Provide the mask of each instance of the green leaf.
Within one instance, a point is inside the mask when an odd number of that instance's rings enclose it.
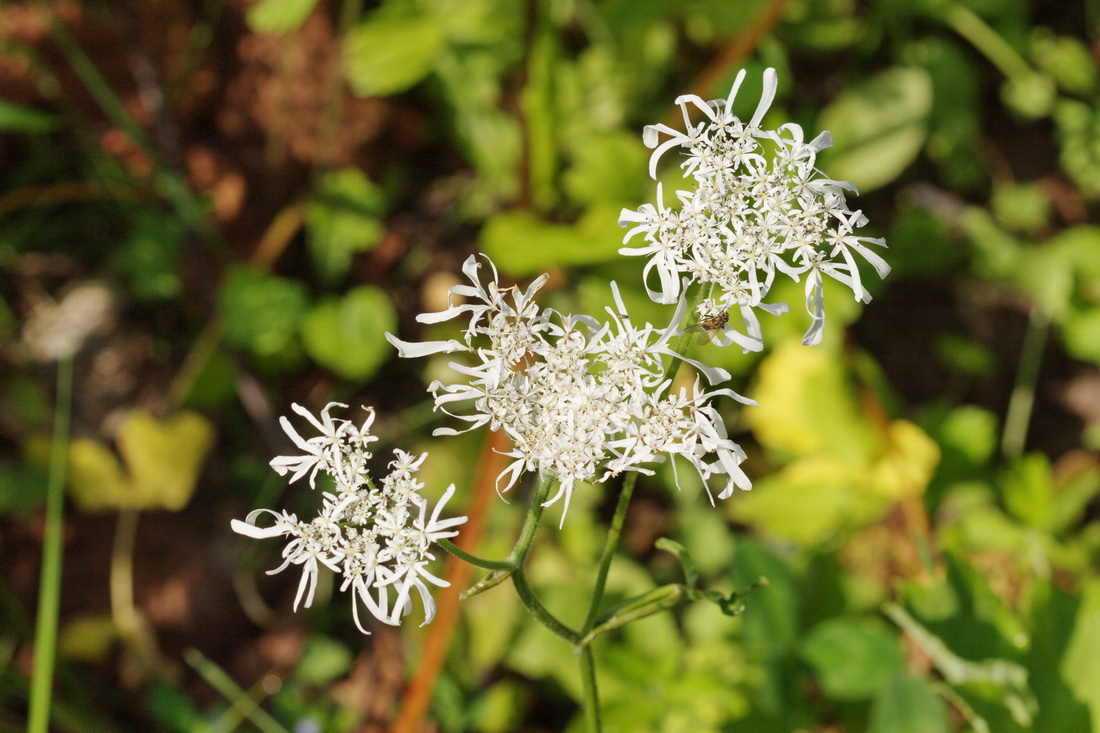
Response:
[[[317,192],[308,207],[307,226],[309,247],[320,278],[329,283],[335,282],[346,275],[354,254],[371,250],[377,245],[384,231],[384,225],[381,218],[385,208],[385,202],[381,189],[373,183],[358,169],[349,168],[326,174],[319,183]]]
[[[1076,699],[1088,706],[1092,716],[1094,731],[1100,728],[1100,581],[1093,577],[1083,585],[1082,598],[1070,640],[1061,664],[1061,673]]]
[[[329,299],[314,306],[302,319],[302,334],[306,352],[319,363],[348,379],[365,379],[374,374],[392,352],[383,334],[396,329],[396,315],[385,293],[379,289],[363,286],[350,291],[341,299]]]
[[[731,569],[731,578],[736,587],[744,587],[758,581],[762,577],[768,578],[769,586],[755,597],[742,616],[745,638],[756,646],[763,657],[778,657],[787,651],[795,641],[799,625],[800,605],[794,579],[789,569],[778,556],[757,540],[746,538],[737,543],[737,551]]]
[[[565,190],[573,201],[583,206],[604,203],[624,205],[634,205],[644,197],[647,178],[648,151],[640,142],[636,135],[617,130],[601,134],[594,134],[576,145],[571,152],[572,164],[563,174],[563,183]]]
[[[1033,528],[1041,529],[1046,526],[1051,516],[1054,494],[1050,462],[1044,454],[1033,453],[1022,457],[1014,464],[1004,481],[1004,498],[1006,507],[1019,519]]]
[[[1071,677],[1075,678],[1074,687],[1084,682],[1084,697],[1088,696],[1087,686],[1093,683],[1086,677],[1088,670],[1075,669],[1067,655],[1067,648],[1075,637],[1075,622],[1080,619],[1084,604],[1081,595],[1065,593],[1047,580],[1036,586],[1031,598],[1029,618],[1032,634],[1031,643],[1025,661],[1031,686],[1039,703],[1039,710],[1032,733],[1058,733],[1089,730],[1089,710],[1081,698],[1077,700],[1068,682]],[[1100,653],[1100,647],[1084,651],[1094,657]]]
[[[437,57],[444,45],[444,35],[437,21],[427,18],[392,17],[375,14],[372,18],[361,23],[349,32],[346,39],[344,60],[347,79],[354,93],[360,96],[385,96],[406,90],[423,80],[432,70]]]
[[[495,215],[486,224],[481,233],[480,242],[482,250],[492,258],[501,271],[516,277],[523,277],[556,266],[577,266],[612,261],[618,258],[618,249],[621,245],[622,231],[617,225],[618,207],[604,204],[591,208],[573,225],[552,224],[528,212],[506,212]]]
[[[260,0],[247,12],[247,19],[250,26],[254,31],[261,33],[285,33],[298,30],[316,5],[319,0]]]
[[[253,268],[237,267],[230,270],[221,287],[220,304],[225,339],[232,344],[247,349],[259,357],[273,357],[287,349],[295,335],[299,321],[307,305],[306,288],[297,281],[274,276]]]
[[[927,137],[928,118],[933,102],[932,84],[928,73],[922,69],[894,67],[853,85],[839,95],[821,113],[817,127],[831,132],[837,147],[822,152],[819,165],[831,178],[851,181],[864,193],[892,182],[915,160]]]
[[[871,698],[888,683],[902,661],[897,637],[879,624],[848,618],[834,618],[817,625],[805,637],[800,648],[800,655],[814,670],[826,694],[836,700],[862,700]]]
[[[942,699],[933,692],[928,683],[898,669],[880,690],[872,704],[868,733],[947,733],[951,730],[947,708]]]
[[[45,134],[57,130],[60,126],[60,118],[54,114],[0,99],[0,132],[23,134]]]

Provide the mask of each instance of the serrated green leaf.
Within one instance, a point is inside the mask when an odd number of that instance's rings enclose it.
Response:
[[[364,286],[349,291],[343,298],[326,300],[311,308],[302,320],[302,335],[306,351],[316,361],[348,379],[365,379],[374,374],[378,368],[393,352],[383,334],[396,329],[396,315],[385,293],[375,288]]]
[[[444,35],[438,22],[431,18],[397,17],[376,15],[356,26],[348,33],[344,48],[344,60],[346,77],[354,93],[360,96],[385,96],[406,90],[423,80],[432,70],[437,57],[444,45]]]
[[[283,33],[295,31],[299,28],[317,4],[318,0],[260,0],[247,12],[247,19],[250,26],[254,31],[261,33]]]
[[[928,118],[932,107],[933,95],[931,80],[925,69],[895,67],[852,85],[833,100],[821,113],[817,127],[831,132],[836,147],[821,153],[820,166],[831,178],[851,181],[864,193],[892,182],[916,159],[927,137]]]
[[[835,618],[824,622],[811,629],[800,645],[800,656],[812,667],[826,694],[836,700],[858,700],[869,699],[886,686],[903,661],[897,637],[878,624],[849,618]]]

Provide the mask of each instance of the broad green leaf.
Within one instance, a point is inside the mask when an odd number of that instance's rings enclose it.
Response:
[[[846,89],[823,110],[819,118],[817,128],[830,131],[837,146],[820,155],[820,167],[830,178],[851,181],[864,193],[892,182],[916,159],[927,137],[928,117],[932,106],[933,94],[930,77],[924,69],[895,67],[852,85]]]
[[[300,282],[267,274],[257,269],[238,267],[230,270],[222,285],[219,298],[225,337],[230,344],[246,348],[258,357],[273,357],[287,349],[297,330],[299,321],[307,305],[306,289]]]
[[[357,169],[351,168],[328,173],[319,181],[318,189],[308,208],[307,228],[310,251],[320,276],[325,282],[334,283],[346,275],[354,254],[371,250],[379,241],[384,231],[384,225],[381,217],[384,212],[385,202],[381,189],[369,180],[363,172]]]
[[[247,12],[247,20],[253,30],[260,33],[283,33],[295,31],[300,28],[302,24],[316,5],[319,0],[260,0]]]
[[[571,151],[571,164],[563,174],[563,186],[572,200],[582,206],[606,203],[636,206],[638,201],[643,199],[647,183],[648,152],[636,135],[620,131],[613,131],[603,134],[590,136]]]
[[[1000,225],[1008,230],[1026,234],[1034,234],[1048,224],[1051,213],[1051,203],[1048,195],[1037,183],[1017,183],[1013,182],[995,185],[990,203],[996,220]]]
[[[901,665],[902,657],[897,637],[879,624],[848,618],[834,618],[812,628],[800,644],[800,655],[813,669],[826,694],[836,700],[862,700],[871,698],[885,686]]]
[[[758,658],[771,658],[784,655],[795,643],[801,614],[795,578],[781,558],[757,540],[745,536],[738,544],[730,574],[735,587],[745,587],[765,576],[770,584],[751,598],[742,617],[744,637],[752,646]]]
[[[54,114],[0,99],[0,132],[23,134],[45,134],[57,130],[60,126],[60,119]]]
[[[1032,639],[1025,661],[1029,676],[1029,682],[1039,703],[1039,710],[1032,733],[1062,733],[1066,731],[1089,731],[1089,709],[1082,699],[1077,699],[1068,683],[1069,677],[1079,674],[1078,670],[1072,670],[1066,652],[1075,635],[1075,627],[1083,608],[1083,600],[1080,594],[1064,592],[1051,582],[1045,581],[1037,585],[1031,596],[1029,617]],[[1079,677],[1074,684],[1084,681],[1086,687],[1092,682]],[[1094,648],[1089,654],[1095,656],[1100,653],[1100,648]]]
[[[618,208],[608,205],[600,205],[589,210],[573,225],[552,224],[532,214],[524,212],[506,212],[495,215],[485,224],[480,237],[481,249],[492,258],[501,271],[516,277],[523,277],[557,266],[576,266],[616,260],[623,233],[617,224]]]
[[[1081,595],[1082,599],[1074,625],[1072,635],[1061,664],[1061,674],[1077,700],[1087,705],[1091,713],[1094,731],[1100,729],[1100,581],[1093,577],[1084,583]]]
[[[312,358],[345,378],[363,380],[374,374],[378,367],[393,353],[383,334],[396,329],[396,315],[384,291],[364,285],[350,291],[340,299],[328,299],[311,308],[302,320],[302,333],[305,349]]]
[[[925,681],[914,677],[902,670],[897,670],[884,684],[873,701],[868,733],[949,733],[952,729],[949,720],[947,707],[942,698],[935,693]]]
[[[432,70],[438,55],[444,46],[444,36],[438,22],[431,18],[397,17],[376,14],[350,31],[344,44],[344,59],[346,76],[354,94],[361,96],[385,96],[403,91],[422,81]]]
[[[1003,483],[1005,505],[1016,517],[1033,528],[1041,529],[1048,525],[1053,507],[1054,499],[1054,490],[1050,462],[1044,454],[1032,453],[1021,458],[1012,466]]]
[[[127,414],[119,429],[117,444],[121,462],[107,447],[88,439],[74,439],[69,446],[69,490],[78,506],[85,511],[129,508],[145,510],[162,509],[175,512],[187,505],[194,490],[207,453],[213,442],[214,430],[209,421],[195,413],[184,411],[162,421],[136,408]]]

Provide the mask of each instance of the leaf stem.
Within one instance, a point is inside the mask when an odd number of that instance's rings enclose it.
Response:
[[[435,542],[447,552],[464,561],[473,566],[489,570],[507,571],[514,568],[514,563],[508,560],[491,560],[475,555],[464,550],[448,540],[444,539],[440,539]]]

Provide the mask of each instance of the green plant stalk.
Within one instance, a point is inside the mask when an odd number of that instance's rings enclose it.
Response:
[[[953,30],[968,41],[1009,79],[1018,79],[1032,74],[1032,68],[996,31],[971,10],[959,4],[950,4],[938,14]]]
[[[49,724],[52,686],[57,640],[62,563],[62,532],[64,487],[70,429],[73,359],[71,355],[62,358],[58,364],[57,387],[57,398],[51,460],[46,502],[46,522],[43,543],[43,561],[41,569],[34,648],[34,665],[31,680],[28,733],[47,733]]]
[[[1018,458],[1023,452],[1035,399],[1035,393],[1041,366],[1046,338],[1049,332],[1050,318],[1037,307],[1031,310],[1018,364],[1016,377],[1006,416],[1001,445],[1003,454],[1009,459]]]
[[[288,729],[283,726],[264,710],[259,705],[255,698],[236,684],[221,668],[196,649],[192,648],[185,652],[184,660],[213,688],[232,706],[226,715],[234,711],[238,717],[246,718],[264,733],[289,733]]]
[[[582,685],[584,704],[584,712],[588,733],[599,733],[602,729],[602,725],[598,701],[598,693],[593,652],[589,645],[575,647]]]
[[[624,481],[607,536],[598,569],[589,609],[584,623],[580,631],[580,636],[584,637],[591,631],[596,622],[600,604],[602,600],[611,563],[617,549],[628,508],[636,482],[637,472],[630,472]]]

